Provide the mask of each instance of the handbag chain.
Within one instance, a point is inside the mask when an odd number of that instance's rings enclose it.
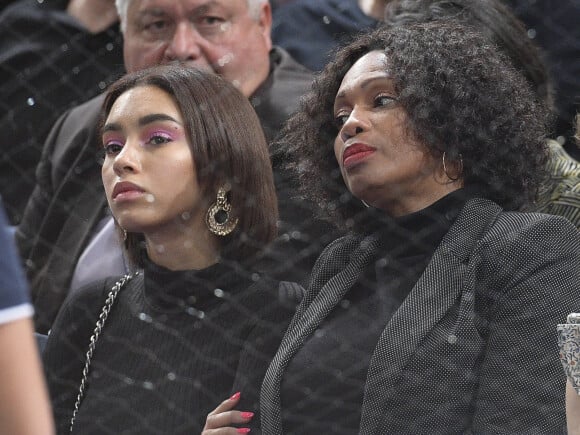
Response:
[[[74,407],[73,415],[70,422],[70,428],[69,433],[72,433],[74,423],[86,390],[90,366],[96,343],[100,336],[105,323],[119,292],[124,286],[128,282],[135,276],[139,274],[139,272],[132,274],[128,274],[124,276],[115,283],[108,295],[96,324],[93,334],[90,339],[89,348],[86,354],[86,359],[78,394]]]

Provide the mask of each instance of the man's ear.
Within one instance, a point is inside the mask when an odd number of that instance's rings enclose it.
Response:
[[[271,33],[272,23],[272,13],[271,6],[269,1],[264,1],[260,7],[260,12],[258,20],[259,26],[261,27],[263,36],[269,51],[272,47]]]

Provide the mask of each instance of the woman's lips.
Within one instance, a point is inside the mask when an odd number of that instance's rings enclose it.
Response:
[[[343,165],[345,169],[351,168],[359,163],[370,155],[376,151],[376,149],[367,145],[359,143],[354,144],[349,146],[344,150],[343,157]]]
[[[120,182],[115,185],[112,195],[112,199],[117,202],[120,202],[135,199],[142,196],[144,194],[144,190],[137,185],[133,183],[129,182]]]

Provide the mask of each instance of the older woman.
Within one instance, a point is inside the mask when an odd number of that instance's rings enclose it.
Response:
[[[102,177],[107,199],[129,256],[142,273],[97,283],[78,292],[63,307],[50,334],[44,358],[58,433],[113,433],[199,433],[207,413],[218,398],[234,393],[245,382],[256,387],[242,391],[242,399],[257,401],[259,383],[278,344],[285,319],[290,317],[285,307],[278,303],[278,285],[261,272],[252,258],[276,235],[277,207],[268,148],[256,114],[247,99],[233,85],[217,75],[171,65],[133,73],[115,83],[107,93],[103,109],[102,141],[104,153]],[[244,373],[236,378],[238,364],[246,361]],[[253,415],[244,413],[243,421],[249,421]]]
[[[565,429],[563,376],[554,339],[554,325],[575,307],[580,276],[580,237],[574,225],[561,217],[515,211],[533,201],[542,178],[545,159],[545,113],[524,80],[498,51],[472,28],[453,22],[437,21],[369,32],[339,51],[314,84],[300,111],[287,123],[285,141],[289,144],[306,190],[338,224],[351,232],[330,244],[317,261],[307,291],[264,378],[261,395],[262,429],[266,434],[363,433],[558,433]],[[240,417],[227,400],[207,420],[213,428]]]

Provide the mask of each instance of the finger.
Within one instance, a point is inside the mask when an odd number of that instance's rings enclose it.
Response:
[[[251,430],[248,428],[238,428],[226,427],[228,428],[210,429],[205,429],[202,433],[201,435],[235,435],[246,434],[250,433]]]
[[[241,424],[250,422],[254,416],[253,412],[244,412],[232,410],[212,415],[208,415],[206,422],[205,429],[214,429],[227,427],[233,424]]]
[[[234,407],[239,401],[241,394],[240,392],[236,392],[229,398],[225,400],[219,405],[213,411],[209,413],[209,415],[213,415],[227,411],[232,410]]]

